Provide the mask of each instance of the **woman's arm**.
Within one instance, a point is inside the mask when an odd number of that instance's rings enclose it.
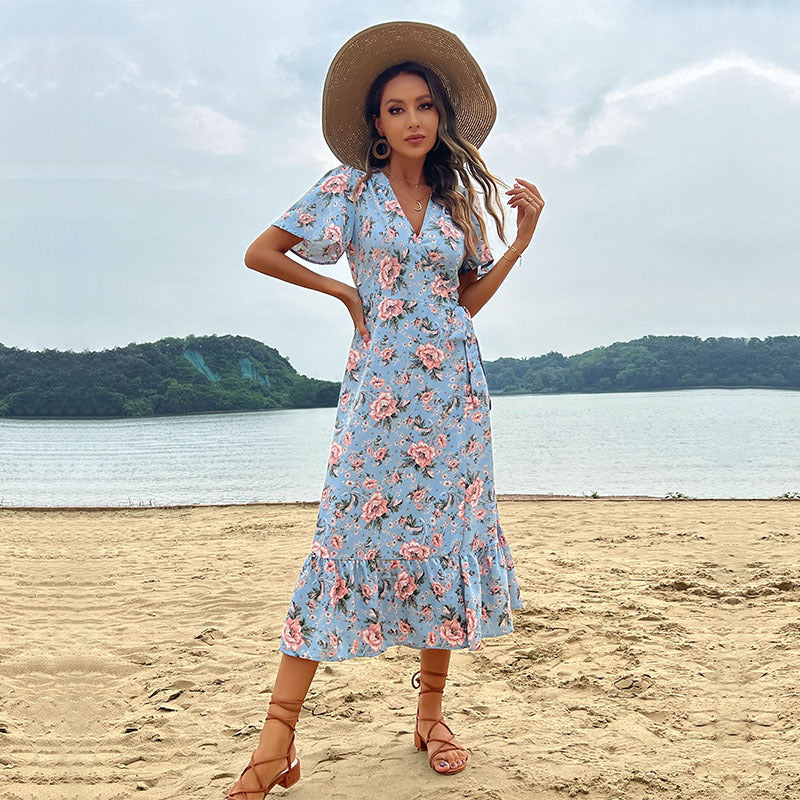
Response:
[[[342,301],[351,313],[355,327],[366,341],[370,340],[365,324],[360,296],[355,287],[333,278],[320,274],[289,258],[285,253],[303,239],[272,224],[248,248],[244,257],[244,262],[247,267],[261,273],[307,288],[328,294]]]
[[[273,225],[265,230],[248,248],[244,257],[244,262],[247,267],[261,273],[298,285],[318,291],[343,299],[343,292],[348,285],[336,279],[317,273],[288,257],[286,252],[301,241],[302,237],[296,236]]]
[[[517,237],[506,252],[483,277],[477,279],[477,269],[470,270],[460,276],[459,291],[459,303],[467,308],[471,316],[475,315],[495,293],[520,255],[529,245],[545,202],[535,185],[519,177],[510,191],[505,193],[512,196],[506,202],[517,209]]]
[[[519,256],[509,248],[506,252],[491,268],[488,273],[479,279],[477,277],[477,269],[470,270],[460,276],[459,291],[459,303],[466,307],[473,318],[495,293],[507,276]],[[521,254],[527,246],[518,237],[512,245]]]

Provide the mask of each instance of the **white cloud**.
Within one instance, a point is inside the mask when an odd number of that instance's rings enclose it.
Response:
[[[188,147],[215,155],[238,155],[253,149],[259,138],[258,134],[242,124],[213,109],[203,106],[191,106],[181,109],[173,124],[180,130]]]
[[[608,93],[601,99],[599,112],[584,122],[584,114],[579,107],[560,109],[546,117],[532,119],[521,128],[497,134],[504,147],[526,153],[532,146],[554,166],[575,167],[581,159],[603,147],[621,146],[637,131],[647,125],[653,110],[681,103],[691,89],[720,77],[732,77],[739,73],[766,83],[777,89],[786,102],[793,104],[800,102],[800,72],[736,53],[720,55]]]

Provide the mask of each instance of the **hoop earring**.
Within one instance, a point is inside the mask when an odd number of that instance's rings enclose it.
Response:
[[[387,139],[385,137],[381,137],[374,142],[371,148],[372,155],[379,160],[385,160],[389,156],[391,149]]]

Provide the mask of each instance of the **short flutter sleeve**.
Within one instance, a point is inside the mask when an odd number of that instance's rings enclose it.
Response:
[[[460,275],[477,268],[479,278],[489,271],[494,262],[493,255],[487,243],[481,233],[480,227],[475,213],[471,211],[471,219],[473,227],[477,237],[476,252],[477,256],[465,256],[458,271],[459,276]]]
[[[290,250],[306,260],[318,264],[335,264],[342,256],[353,238],[355,215],[352,193],[357,177],[353,168],[347,165],[341,164],[325,174],[297,201],[274,221],[273,225],[303,238]]]

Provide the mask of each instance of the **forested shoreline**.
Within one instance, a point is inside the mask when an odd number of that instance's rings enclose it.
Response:
[[[189,336],[91,352],[48,350],[32,351],[0,345],[0,417],[31,418],[147,417],[176,414],[336,406],[340,383],[301,376],[277,350],[251,338],[231,335]],[[501,358],[483,363],[492,395],[519,394],[595,393],[702,388],[755,388],[800,389],[800,335],[757,338],[670,336],[650,336],[600,347],[567,357],[555,351],[529,358]]]

